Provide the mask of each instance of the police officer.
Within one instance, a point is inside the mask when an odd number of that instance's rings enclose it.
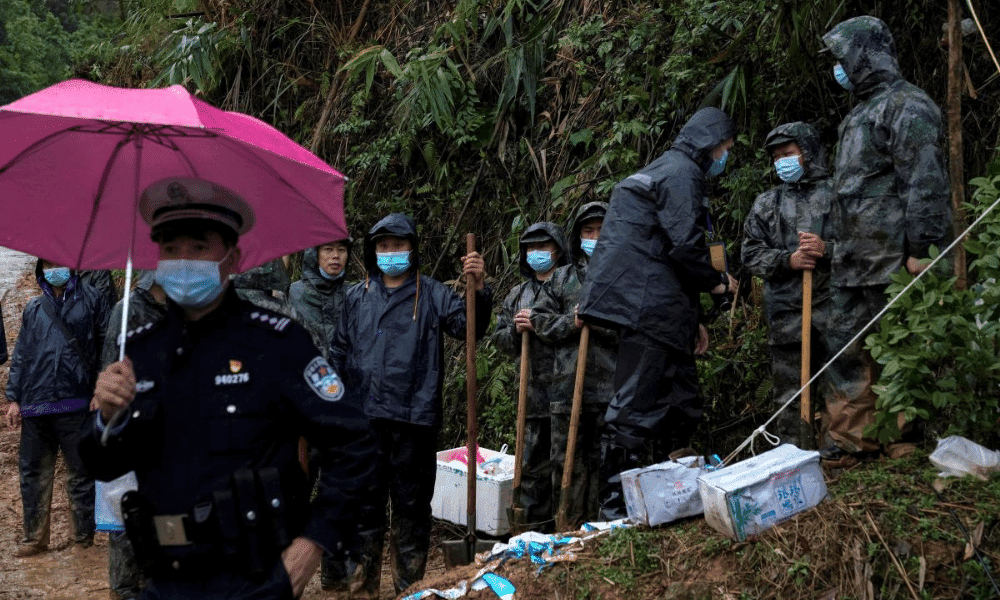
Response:
[[[92,431],[80,446],[86,463],[100,480],[109,480],[135,469],[139,489],[123,497],[122,508],[127,531],[148,579],[142,598],[298,598],[320,562],[321,548],[337,553],[348,546],[358,521],[359,498],[369,489],[375,461],[375,443],[363,413],[341,401],[344,391],[339,378],[315,348],[307,331],[290,319],[240,300],[227,281],[241,260],[237,239],[254,225],[253,211],[238,195],[212,182],[176,177],[158,181],[143,192],[138,207],[160,249],[155,277],[169,298],[166,316],[131,329],[126,335],[127,359],[110,365],[100,374],[93,397],[98,411]],[[306,477],[297,462],[297,442],[300,434],[321,451],[321,477],[317,498],[310,504]],[[125,410],[122,423],[112,417]]]

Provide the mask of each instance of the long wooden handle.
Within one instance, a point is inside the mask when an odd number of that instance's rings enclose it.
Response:
[[[527,396],[529,371],[530,332],[526,330],[522,332],[521,341],[520,373],[519,390],[517,409],[515,459],[515,467],[513,483],[513,499],[516,507],[519,500],[524,452]]]
[[[811,406],[810,389],[806,386],[811,378],[811,324],[812,302],[812,270],[803,270],[802,279],[802,322],[801,345],[801,366],[800,383],[803,388],[800,399],[800,417],[803,422],[811,425],[813,412]]]
[[[466,288],[466,377],[467,399],[467,468],[468,472],[467,481],[467,524],[469,537],[474,538],[476,525],[476,486],[477,464],[477,430],[476,407],[477,377],[475,356],[476,348],[476,319],[475,280],[467,275]],[[475,251],[475,237],[474,233],[467,233],[466,252],[468,254]]]
[[[569,489],[572,482],[572,476],[575,460],[575,450],[582,403],[583,387],[585,376],[590,329],[589,325],[584,324],[581,330],[571,415],[565,459],[563,467],[562,481],[559,506],[556,517],[556,526],[559,531],[566,531],[574,525],[566,521],[570,498]]]

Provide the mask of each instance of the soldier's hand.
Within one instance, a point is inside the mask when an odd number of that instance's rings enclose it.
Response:
[[[127,356],[123,361],[119,361],[109,365],[99,374],[95,388],[93,402],[101,412],[102,417],[106,423],[118,412],[128,406],[135,397],[136,383],[134,371],[130,360]]]
[[[6,414],[6,422],[9,427],[14,428],[19,427],[21,420],[21,413],[19,404],[15,402],[10,402]]]
[[[734,278],[730,274],[726,273],[727,283],[718,285],[709,292],[713,295],[720,295],[729,292],[735,295],[738,291],[738,281]]]
[[[913,257],[908,257],[906,264],[906,269],[911,275],[915,276],[924,271],[929,265],[931,261],[924,259],[920,259]]]
[[[698,324],[698,339],[697,337],[694,353],[698,356],[704,355],[707,351],[709,344],[709,334],[706,327],[702,324]]]
[[[517,333],[521,333],[525,331],[534,331],[534,327],[530,319],[531,312],[530,309],[525,308],[517,312],[514,317],[515,328]]]
[[[797,250],[791,254],[788,261],[790,268],[797,270],[810,270],[815,268],[816,262],[816,258],[805,253],[801,250]]]
[[[821,258],[825,253],[825,241],[816,234],[807,232],[798,232],[799,244],[798,250],[809,256],[816,258]]]
[[[472,289],[477,290],[483,289],[484,271],[484,262],[481,256],[478,252],[474,251],[460,258],[463,264],[463,273],[469,277],[471,281]]]
[[[291,584],[294,598],[300,598],[307,584],[319,566],[322,555],[320,547],[312,541],[303,537],[298,537],[282,552],[281,556],[284,568],[288,574]]]
[[[579,310],[579,306],[578,304],[574,306],[574,324],[577,329],[582,329],[584,323],[582,319],[578,316]]]

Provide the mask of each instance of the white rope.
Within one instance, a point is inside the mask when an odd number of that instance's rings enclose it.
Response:
[[[752,442],[755,437],[764,431],[767,426],[782,412],[796,400],[824,371],[865,333],[872,325],[876,324],[895,302],[907,293],[910,289],[925,273],[929,271],[960,242],[992,211],[1000,204],[1000,196],[996,201],[990,206],[960,235],[953,241],[920,273],[909,283],[848,342],[813,375],[806,384],[797,391],[760,427],[756,430],[731,453],[726,457],[721,466],[725,466]]]

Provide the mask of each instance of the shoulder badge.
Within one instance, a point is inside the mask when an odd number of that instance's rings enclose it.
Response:
[[[158,320],[155,320],[144,323],[121,334],[116,341],[118,346],[121,346],[123,340],[130,342],[136,339],[143,337],[153,330]]]
[[[345,392],[344,386],[340,378],[334,370],[322,356],[316,356],[306,367],[303,374],[307,383],[320,398],[327,401],[336,401],[341,399]]]
[[[250,322],[269,330],[279,333],[284,333],[292,322],[290,317],[265,310],[257,308],[246,315]]]

